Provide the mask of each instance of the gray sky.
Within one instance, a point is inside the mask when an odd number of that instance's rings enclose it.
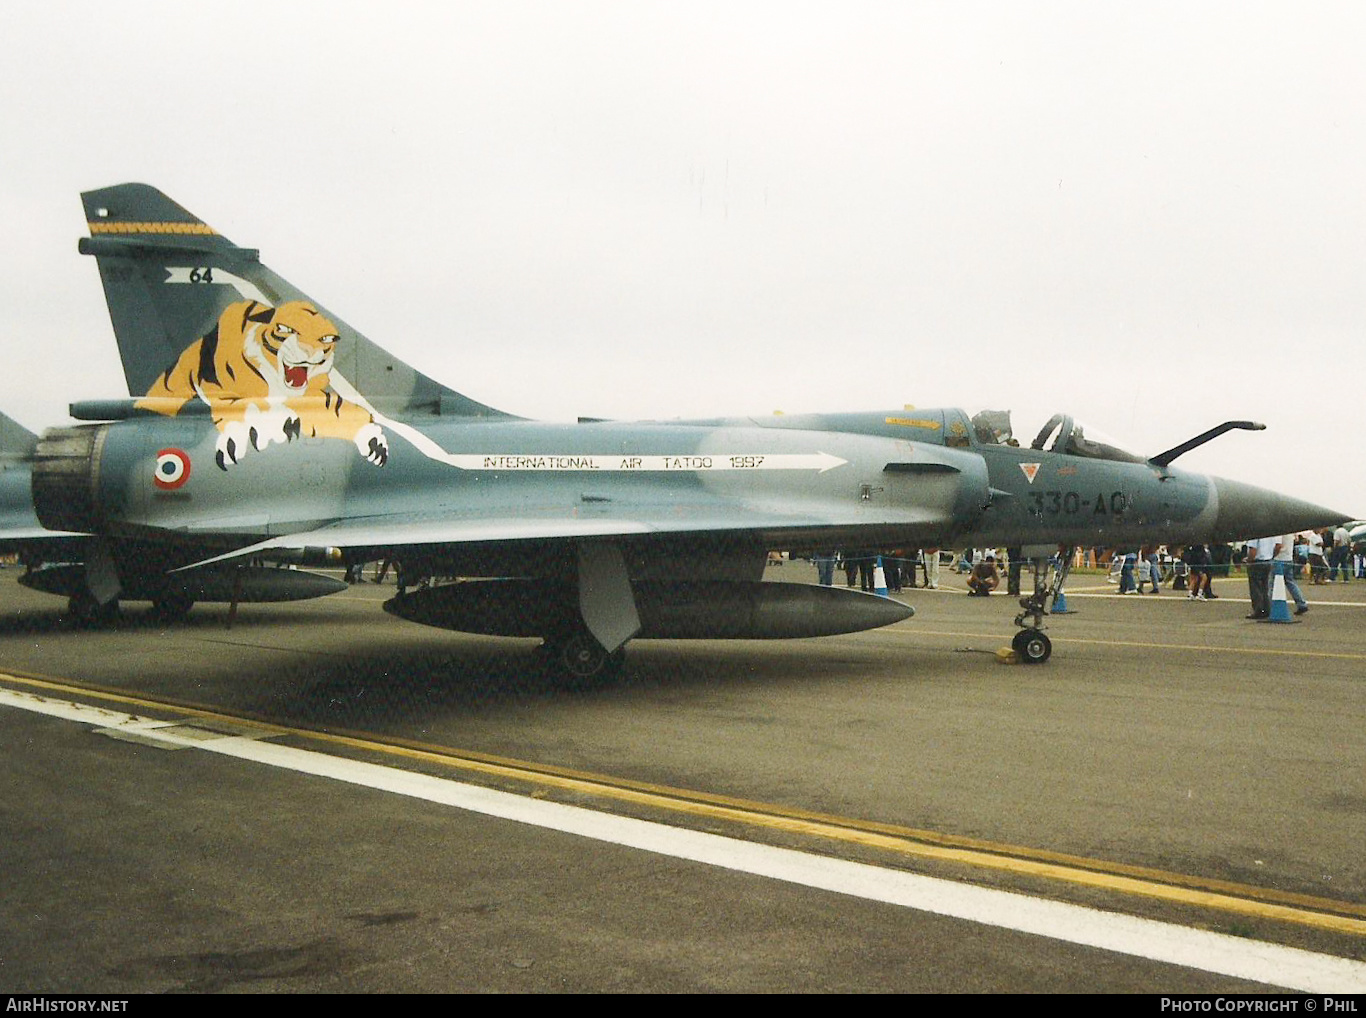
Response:
[[[133,179],[155,185],[407,361],[476,399],[529,417],[654,417],[989,404],[1065,409],[1151,454],[1231,417],[1265,421],[1267,432],[1232,434],[1178,462],[1366,515],[1361,369],[1366,308],[1366,5],[1358,3],[761,3],[723,2],[164,3],[103,2],[0,5],[0,198],[7,227],[0,279],[6,310],[0,408],[35,430],[65,421],[68,401],[125,394],[94,262],[75,253],[84,225],[77,192]]]

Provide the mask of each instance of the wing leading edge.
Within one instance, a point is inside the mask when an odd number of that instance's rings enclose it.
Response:
[[[752,545],[760,548],[834,544],[878,543],[889,530],[908,545],[920,534],[928,538],[942,533],[952,522],[945,514],[923,507],[908,507],[893,514],[880,512],[875,524],[856,513],[789,512],[769,507],[735,506],[718,499],[709,504],[605,507],[602,503],[588,503],[581,507],[509,508],[495,514],[425,512],[341,519],[319,527],[277,536],[183,567],[189,569],[233,559],[337,549],[350,557],[364,557],[364,553],[412,551],[429,555],[473,550],[477,554],[491,546],[610,540],[648,543],[652,538]]]

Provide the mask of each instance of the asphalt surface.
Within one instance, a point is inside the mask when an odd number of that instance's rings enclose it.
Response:
[[[13,570],[0,574],[1,687],[34,691],[24,678],[53,679],[46,695],[108,706],[99,690],[137,698],[136,714],[170,719],[191,708],[294,730],[282,739],[302,746],[309,733],[353,733],[386,745],[447,749],[667,788],[1070,857],[1332,903],[1336,915],[1366,915],[1366,582],[1309,587],[1310,613],[1292,626],[1249,622],[1243,580],[1219,581],[1220,601],[1194,604],[1179,594],[1116,597],[1103,577],[1075,577],[1068,589],[1073,615],[1048,620],[1055,656],[1042,667],[1002,664],[995,653],[1012,635],[1013,599],[970,599],[947,573],[944,589],[905,591],[918,616],[886,630],[810,641],[632,643],[622,680],[590,691],[570,689],[532,666],[532,642],[469,637],[402,623],[378,609],[392,588],[363,584],[335,597],[293,605],[242,607],[230,629],[224,606],[203,606],[169,627],[131,604],[116,625],[96,632],[70,629],[58,600],[18,588]],[[785,883],[224,757],[105,737],[89,726],[0,706],[0,868],[0,989],[13,992],[336,991],[1110,991],[1182,993],[1268,990],[1258,983]],[[1366,959],[1366,935],[1213,909],[1012,870],[920,857],[472,772],[361,746],[326,745],[324,751],[729,836],[1028,893],[1354,959]],[[769,568],[773,581],[810,582],[806,563]]]

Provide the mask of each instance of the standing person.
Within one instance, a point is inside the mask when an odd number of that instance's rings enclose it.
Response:
[[[833,586],[833,581],[836,553],[832,551],[821,551],[813,554],[813,561],[818,571],[818,584],[826,586]]]
[[[882,555],[882,560],[886,584],[889,593],[900,593],[902,588],[901,563],[904,553],[901,549],[895,549]]]
[[[1143,589],[1145,582],[1151,583],[1151,594],[1159,593],[1160,569],[1158,553],[1154,546],[1144,546],[1140,551],[1136,565],[1138,570],[1137,590],[1139,594],[1144,593]]]
[[[1138,556],[1136,552],[1128,552],[1123,554],[1123,562],[1120,576],[1119,593],[1124,594],[1136,592],[1135,575],[1134,571]]]
[[[1341,570],[1342,582],[1351,582],[1351,541],[1349,533],[1344,525],[1339,525],[1333,532],[1332,536],[1333,540],[1332,557],[1330,561],[1330,579],[1335,579]]]
[[[930,548],[922,550],[925,557],[926,585],[929,589],[938,589],[939,583],[940,559],[940,553],[938,548]]]
[[[841,552],[842,564],[842,568],[846,575],[847,587],[852,588],[855,586],[857,570],[857,561],[846,552]]]
[[[1323,534],[1318,531],[1310,530],[1308,538],[1308,548],[1307,553],[1312,585],[1322,585],[1327,582],[1327,563],[1325,555]]]
[[[1274,573],[1281,575],[1284,579],[1286,590],[1296,603],[1295,615],[1303,615],[1309,611],[1309,607],[1294,578],[1295,565],[1294,560],[1295,535],[1293,533],[1276,537],[1273,552]]]
[[[1204,544],[1187,545],[1183,558],[1189,569],[1189,590],[1187,597],[1194,600],[1207,600],[1214,597],[1211,589],[1210,566],[1210,553]]]
[[[1278,538],[1261,538],[1245,542],[1246,556],[1245,561],[1252,612],[1245,618],[1252,619],[1263,619],[1270,616],[1270,591],[1269,586],[1272,567],[1272,556]]]
[[[875,591],[874,573],[875,565],[875,551],[865,549],[858,552],[858,568],[861,590],[870,593]]]
[[[1009,595],[1016,596],[1020,595],[1021,579],[1021,571],[1024,563],[1021,546],[1006,548],[1008,563],[1007,583]]]

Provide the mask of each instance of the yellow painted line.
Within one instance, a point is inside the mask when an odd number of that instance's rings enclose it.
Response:
[[[565,791],[639,805],[675,813],[888,851],[896,854],[989,869],[1258,918],[1276,920],[1339,933],[1366,936],[1366,906],[1351,903],[1040,850],[843,817],[514,760],[404,740],[382,741],[354,734],[322,732],[279,725],[248,715],[236,715],[50,679],[0,673],[0,680],[67,694],[80,694],[126,705],[222,722],[250,723],[275,736],[286,736]]]
[[[189,704],[155,700],[123,693],[107,687],[37,675],[22,675],[11,673],[0,673],[0,681],[69,694],[81,694],[129,706],[152,710],[171,711],[207,720],[241,722],[249,720],[252,725],[268,730],[273,737],[289,734],[292,730],[246,715],[236,716]]]
[[[1170,591],[1164,595],[1139,594],[1123,595],[1116,590],[1098,593],[1102,588],[1078,588],[1074,589],[1069,587],[1065,590],[1068,596],[1076,596],[1088,599],[1122,599],[1136,603],[1185,602],[1188,598],[1183,594]],[[1366,602],[1344,601],[1333,601],[1306,598],[1306,603],[1319,606],[1354,608],[1366,608]],[[1226,599],[1235,604],[1248,604],[1248,597],[1245,592],[1241,597],[1229,594],[1219,595],[1218,599],[1222,600]]]

